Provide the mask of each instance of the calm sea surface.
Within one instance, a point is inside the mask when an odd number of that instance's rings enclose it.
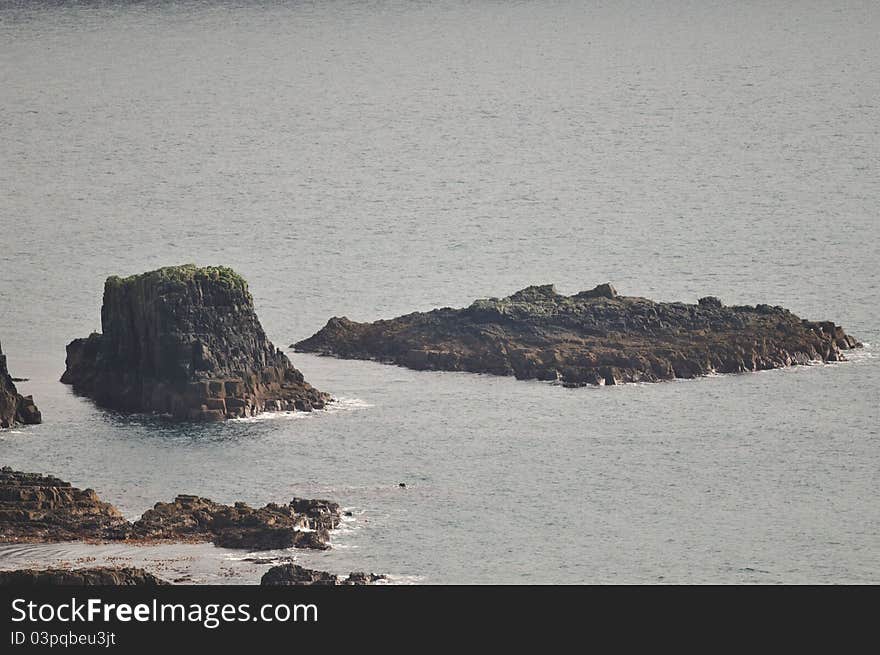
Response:
[[[103,278],[187,262],[231,265],[248,279],[265,329],[279,347],[309,336],[334,315],[369,320],[507,294],[529,284],[553,282],[567,294],[610,280],[622,294],[691,302],[710,293],[730,303],[780,303],[806,318],[835,320],[865,343],[880,344],[880,5],[872,2],[110,2],[0,2],[0,341],[23,391],[35,395],[45,424],[0,434],[0,464],[53,474],[97,491],[132,517],[180,492],[259,504],[305,495],[335,498],[355,514],[325,553],[294,553],[300,562],[331,571],[383,571],[402,583],[880,582],[880,354],[872,344],[843,364],[649,385],[569,390],[547,384],[465,374],[418,372],[378,364],[292,356],[309,381],[341,399],[333,411],[214,425],[177,426],[104,412],[59,383],[67,342],[99,327]],[[211,582],[254,581],[267,568],[213,546],[140,547],[61,545],[0,547],[0,567],[94,558],[141,563],[164,575]]]

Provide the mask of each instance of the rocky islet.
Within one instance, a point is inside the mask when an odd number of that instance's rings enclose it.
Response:
[[[704,297],[696,304],[657,302],[643,298],[620,296],[609,282],[570,296],[558,294],[552,285],[530,286],[504,298],[481,299],[462,309],[443,308],[362,324],[343,317],[334,317],[316,334],[291,346],[299,351],[353,359],[368,359],[423,370],[465,371],[551,381],[570,387],[693,378],[714,373],[735,373],[846,359],[842,351],[859,347],[860,343],[831,321],[805,321],[783,307],[760,304],[753,306],[725,306],[717,297]]]
[[[185,265],[164,268],[125,278],[113,276],[105,281],[101,314],[102,332],[72,341],[67,347],[66,370],[60,380],[104,407],[124,412],[153,412],[184,420],[217,421],[251,416],[264,411],[307,411],[323,408],[331,397],[309,385],[283,352],[269,341],[256,315],[246,281],[230,268]]]

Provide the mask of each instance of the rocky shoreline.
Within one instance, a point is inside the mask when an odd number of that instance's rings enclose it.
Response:
[[[67,347],[66,370],[60,380],[104,407],[123,412],[154,412],[180,420],[215,421],[252,416],[265,411],[307,411],[323,408],[332,398],[309,385],[283,352],[269,341],[256,315],[246,281],[230,268],[185,265],[164,268],[125,278],[111,276],[105,282],[101,314],[103,331],[71,342]]]
[[[101,566],[85,568],[59,568],[0,570],[0,586],[14,585],[19,586],[162,586],[173,584],[141,568],[127,567],[107,567]],[[364,586],[387,580],[386,576],[369,573],[353,572],[344,578],[328,572],[310,569],[294,564],[284,564],[270,568],[262,577],[259,584],[263,586]]]
[[[8,371],[6,355],[4,355],[0,345],[0,428],[9,428],[17,425],[38,424],[43,420],[41,414],[34,403],[32,396],[22,396],[18,391],[14,383],[17,379],[12,377]]]
[[[27,569],[0,571],[0,585],[37,586],[51,585],[56,586],[151,586],[169,585],[169,583],[143,569],[128,567],[94,567],[90,568],[71,569],[63,568]]]
[[[386,580],[387,576],[353,571],[346,579],[334,574],[305,568],[293,563],[289,563],[272,567],[262,576],[260,584],[264,586],[356,586],[372,584],[382,580]]]
[[[113,505],[102,501],[92,489],[79,489],[56,477],[16,471],[4,466],[0,471],[0,543],[42,543],[64,541],[79,541],[96,543],[121,542],[137,545],[160,543],[193,543],[210,542],[221,547],[254,551],[296,548],[330,550],[329,532],[340,524],[339,504],[325,500],[295,498],[285,505],[270,503],[261,508],[252,508],[245,504],[223,505],[198,496],[180,495],[171,503],[158,503],[132,524]],[[153,585],[169,583],[142,569],[127,567],[21,569],[0,572],[0,585]],[[261,585],[364,585],[384,580],[386,576],[354,572],[346,578],[285,563],[271,568],[262,576]]]
[[[859,347],[860,343],[831,321],[805,321],[780,306],[725,306],[717,297],[702,297],[697,304],[655,302],[644,298],[620,296],[609,283],[569,296],[558,294],[552,285],[530,286],[503,299],[482,299],[463,309],[442,308],[369,323],[357,323],[345,317],[332,317],[324,328],[311,337],[291,345],[294,350],[351,359],[374,360],[420,370],[464,371],[557,382],[569,387],[694,378],[714,373],[734,373],[846,360],[842,351]]]
[[[210,542],[225,548],[255,550],[267,550],[292,547],[322,550],[330,549],[329,532],[340,523],[339,504],[328,501],[295,498],[285,505],[270,503],[261,508],[253,508],[243,503],[224,505],[197,496],[179,495],[170,503],[158,503],[133,523],[127,521],[115,507],[101,500],[93,489],[79,489],[56,477],[16,471],[4,466],[0,471],[0,543],[77,541],[100,542],[155,543],[159,542],[192,543]]]

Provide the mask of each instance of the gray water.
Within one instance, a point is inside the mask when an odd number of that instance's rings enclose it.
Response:
[[[303,495],[331,497],[355,513],[326,553],[279,553],[331,571],[369,570],[424,583],[880,582],[880,480],[878,324],[880,239],[880,6],[872,2],[323,2],[0,3],[0,339],[23,392],[34,394],[46,422],[0,434],[0,462],[23,470],[49,472],[96,491],[134,518],[155,502],[184,492],[257,504]],[[99,327],[103,278],[186,262],[230,265],[248,278],[264,328],[280,347],[313,334],[333,314],[364,321],[500,295],[540,282],[570,293],[610,280],[623,294],[686,302],[711,293],[730,303],[780,303],[806,318],[835,320],[868,345],[843,364],[649,385],[569,390],[543,383],[465,374],[418,372],[377,364],[292,355],[309,382],[341,399],[333,411],[214,425],[177,426],[100,410],[59,383],[66,343]],[[254,581],[267,568],[212,546],[131,547],[61,544],[2,547],[0,567],[82,561],[130,561],[197,582]]]

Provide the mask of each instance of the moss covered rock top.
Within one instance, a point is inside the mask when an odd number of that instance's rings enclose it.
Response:
[[[116,276],[108,277],[105,284],[105,290],[135,285],[141,283],[167,288],[182,288],[193,284],[216,283],[230,290],[239,292],[251,299],[246,280],[231,268],[223,266],[213,266],[199,267],[192,263],[183,265],[162,267],[156,270],[124,277]]]

